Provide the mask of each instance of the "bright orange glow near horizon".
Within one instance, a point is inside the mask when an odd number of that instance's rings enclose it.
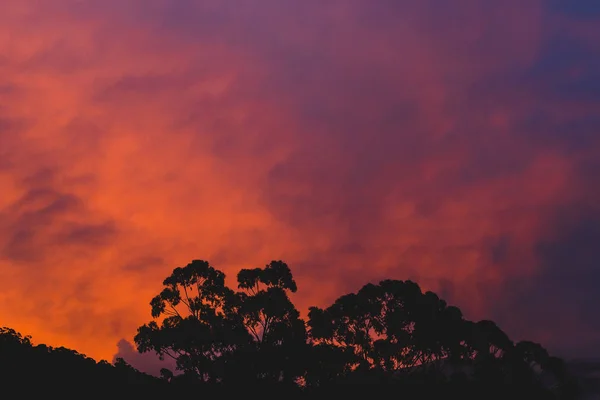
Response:
[[[311,305],[324,305],[367,282],[384,278],[411,279],[461,307],[470,319],[493,318],[514,338],[531,338],[567,355],[588,354],[600,345],[600,328],[590,303],[600,288],[600,191],[600,90],[599,13],[558,7],[551,1],[462,2],[440,7],[437,2],[369,1],[244,2],[143,0],[59,1],[7,0],[0,7],[0,324],[33,336],[34,342],[70,347],[97,359],[110,359],[132,339],[137,327],[151,319],[148,303],[172,268],[203,258],[226,273],[232,287],[238,270],[282,259],[289,264],[300,286],[294,300],[303,312]],[[566,326],[575,327],[575,343],[564,338]]]

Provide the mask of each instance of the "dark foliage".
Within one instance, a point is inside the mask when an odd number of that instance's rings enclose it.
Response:
[[[0,384],[4,390],[9,388],[18,390],[12,395],[19,397],[34,394],[47,396],[57,394],[75,394],[83,390],[82,394],[91,391],[114,389],[119,389],[123,386],[133,384],[142,387],[157,387],[165,384],[160,379],[140,372],[126,363],[122,358],[113,365],[105,361],[98,362],[73,350],[62,347],[54,348],[42,344],[34,345],[29,336],[24,336],[10,328],[2,327],[0,331]]]
[[[539,344],[528,341],[514,342],[492,321],[484,320],[476,322],[465,319],[459,308],[448,304],[431,291],[424,291],[413,281],[384,280],[376,284],[368,283],[355,293],[343,295],[327,308],[311,307],[305,322],[289,297],[298,289],[289,267],[283,261],[273,261],[263,268],[241,270],[237,276],[237,291],[226,287],[224,273],[215,269],[207,261],[195,260],[184,267],[176,268],[163,282],[164,289],[150,301],[152,321],[140,327],[134,339],[140,352],[155,352],[160,357],[170,357],[176,361],[176,371],[162,369],[160,378],[141,373],[120,359],[113,365],[103,361],[97,362],[72,350],[32,344],[30,339],[8,328],[0,329],[0,379],[5,383],[24,382],[28,387],[47,386],[116,388],[135,385],[139,389],[151,389],[153,393],[198,393],[219,395],[252,394],[291,396],[371,396],[383,395],[404,398],[577,399],[578,387],[561,359],[552,356]]]
[[[463,397],[512,398],[524,396],[531,398],[570,398],[576,395],[576,387],[560,359],[553,357],[539,344],[527,341],[515,343],[492,321],[484,320],[475,322],[465,319],[457,307],[449,305],[432,292],[423,292],[417,283],[411,281],[389,280],[366,284],[358,292],[343,295],[327,308],[311,307],[305,323],[288,296],[298,289],[289,268],[283,261],[273,261],[263,268],[243,269],[237,276],[237,293],[225,287],[223,273],[214,269],[208,262],[196,260],[182,268],[176,268],[164,282],[165,289],[151,301],[153,321],[139,328],[135,340],[140,351],[153,351],[176,359],[179,371],[166,372],[165,379],[172,383],[201,382],[212,387],[232,388],[236,387],[263,386],[313,395],[353,393],[368,385],[370,394],[377,390],[395,390],[406,394],[413,390],[421,394],[459,395]]]

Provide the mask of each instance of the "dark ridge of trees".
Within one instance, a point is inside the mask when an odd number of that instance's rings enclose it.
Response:
[[[0,386],[4,389],[11,387],[18,387],[19,391],[18,395],[23,396],[25,392],[37,392],[43,394],[54,393],[50,388],[61,388],[61,393],[78,391],[78,388],[98,389],[110,387],[118,387],[131,384],[142,385],[156,385],[163,384],[160,379],[140,372],[128,364],[122,359],[118,359],[114,365],[104,361],[97,362],[93,359],[68,348],[62,347],[54,348],[43,344],[33,345],[30,336],[24,336],[20,333],[10,328],[0,326]]]
[[[459,308],[448,304],[432,292],[423,290],[413,281],[389,280],[366,284],[357,292],[343,295],[326,308],[311,307],[305,322],[289,297],[298,289],[287,263],[274,260],[263,268],[243,269],[237,274],[237,286],[235,290],[225,285],[225,274],[203,260],[195,260],[184,267],[177,267],[163,282],[163,290],[150,301],[152,321],[139,327],[134,340],[140,352],[155,352],[160,358],[169,357],[176,361],[176,371],[162,369],[160,378],[143,374],[120,359],[113,366],[105,361],[97,362],[72,350],[31,344],[31,339],[8,328],[0,328],[0,385],[19,383],[28,387],[80,387],[119,390],[133,383],[139,396],[142,389],[150,389],[149,393],[234,395],[328,396],[383,395],[397,398],[526,399],[573,399],[578,397],[578,386],[562,360],[549,354],[540,344],[528,341],[513,342],[493,321],[485,320],[474,322],[466,319]]]
[[[525,396],[529,398],[575,398],[577,388],[562,359],[552,356],[539,344],[528,341],[514,342],[492,321],[486,320],[475,322],[465,319],[459,308],[448,304],[431,291],[423,292],[417,283],[411,281],[389,280],[367,284],[355,293],[343,295],[327,308],[310,307],[307,321],[303,321],[288,295],[298,289],[288,265],[281,261],[273,261],[263,268],[243,269],[237,274],[237,291],[225,286],[225,274],[203,260],[195,260],[184,267],[175,268],[163,283],[164,289],[150,302],[153,321],[140,327],[134,339],[140,352],[154,351],[161,357],[171,357],[177,362],[177,371],[163,371],[163,379],[174,384],[191,382],[212,387],[243,387],[258,385],[311,394],[354,394],[358,388],[368,385],[370,394],[377,390],[397,390],[399,394],[413,389],[422,394],[429,393],[453,394],[465,397],[510,398]]]

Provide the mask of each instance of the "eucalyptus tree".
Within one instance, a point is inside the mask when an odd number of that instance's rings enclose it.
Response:
[[[207,261],[195,260],[183,267],[177,267],[163,282],[163,290],[151,300],[151,314],[154,320],[140,327],[134,339],[140,352],[155,351],[161,358],[168,357],[175,359],[178,370],[203,382],[213,382],[221,380],[225,372],[226,363],[236,350],[250,342],[250,337],[238,313],[233,312],[237,302],[234,292],[225,285],[225,274],[211,266]]]
[[[253,339],[256,356],[251,359],[259,379],[287,382],[292,383],[303,374],[303,362],[306,352],[307,340],[305,324],[288,294],[297,292],[297,285],[288,265],[280,260],[273,260],[263,268],[243,269],[237,275],[239,293],[237,293],[238,304],[237,313],[242,319],[244,325]]]

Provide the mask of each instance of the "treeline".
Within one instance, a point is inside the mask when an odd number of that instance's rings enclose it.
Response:
[[[184,392],[193,386],[193,393],[225,393],[299,395],[383,395],[401,398],[501,398],[566,399],[578,397],[577,385],[562,359],[552,356],[539,344],[528,341],[514,342],[492,321],[486,320],[475,322],[465,319],[459,308],[448,304],[434,293],[423,290],[413,281],[387,280],[363,286],[359,291],[342,296],[326,308],[310,307],[307,320],[303,320],[288,295],[298,289],[288,265],[281,261],[273,261],[263,268],[240,270],[235,290],[225,285],[225,274],[204,261],[195,260],[184,267],[175,268],[163,283],[163,289],[150,303],[153,320],[139,328],[134,340],[140,352],[155,352],[161,358],[169,357],[176,361],[176,370],[163,369],[159,378],[139,372],[120,358],[113,366],[105,361],[97,362],[72,350],[32,344],[30,339],[9,328],[0,328],[0,385],[24,381],[30,387],[49,385],[56,387],[117,388],[132,384],[139,388]]]
[[[69,388],[103,388],[108,385],[114,387],[131,384],[159,384],[162,382],[157,378],[140,372],[128,364],[122,359],[118,359],[114,365],[104,361],[97,362],[93,359],[65,347],[53,347],[42,344],[35,345],[32,341],[30,336],[25,336],[11,328],[0,327],[0,387],[5,388],[17,386],[21,391],[17,394],[22,396],[25,391],[37,391],[47,395],[50,388],[62,388],[62,392]]]
[[[301,390],[307,394],[333,390],[339,394],[342,386],[356,391],[356,384],[400,389],[418,386],[419,390],[439,390],[486,397],[528,395],[537,398],[566,398],[574,396],[576,388],[563,360],[552,356],[539,344],[528,341],[514,342],[492,321],[473,322],[464,318],[459,308],[449,305],[431,291],[423,292],[417,283],[410,281],[388,280],[366,285],[357,292],[342,296],[326,309],[311,307],[305,322],[288,295],[298,289],[287,263],[274,260],[263,268],[243,269],[238,273],[236,291],[226,286],[224,273],[202,260],[195,260],[184,267],[176,268],[163,282],[164,289],[150,302],[153,321],[140,327],[134,339],[140,352],[154,351],[161,357],[171,357],[177,362],[177,371],[162,370],[162,379],[172,383],[194,382],[226,387],[260,385]]]

